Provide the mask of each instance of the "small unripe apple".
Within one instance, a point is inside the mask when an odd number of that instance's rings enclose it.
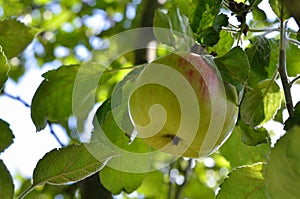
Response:
[[[230,85],[224,85],[217,72],[217,68],[211,60],[197,54],[186,52],[173,53],[157,59],[147,65],[140,74],[136,80],[136,84],[129,98],[129,111],[131,119],[137,132],[137,137],[141,138],[148,144],[157,150],[179,156],[190,157],[195,158],[207,156],[213,152],[225,141],[232,131],[236,122],[238,111],[237,93],[234,87]],[[226,95],[230,92],[230,98]]]

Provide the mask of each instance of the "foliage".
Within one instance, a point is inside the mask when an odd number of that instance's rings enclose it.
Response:
[[[61,143],[52,127],[52,123],[58,125],[67,132],[70,142],[65,146],[50,151],[37,163],[31,179],[11,175],[5,163],[5,159],[0,159],[0,199],[19,198],[54,198],[59,195],[68,198],[112,198],[112,195],[118,195],[122,198],[219,198],[298,198],[300,177],[299,134],[300,103],[292,107],[287,104],[293,100],[289,89],[296,84],[300,74],[299,67],[299,32],[285,25],[292,15],[299,23],[299,17],[289,3],[275,0],[267,1],[275,14],[277,19],[270,19],[261,5],[262,0],[169,0],[165,2],[148,0],[102,1],[64,0],[55,1],[45,0],[8,1],[0,0],[0,87],[1,97],[6,96],[18,101],[30,108],[32,121],[38,132],[50,126],[50,132]],[[190,159],[157,153],[141,139],[137,138],[128,111],[128,98],[136,80],[143,69],[145,63],[175,51],[190,51],[207,57],[207,62],[214,62],[218,73],[226,86],[233,85],[239,95],[239,116],[232,134],[219,149],[208,157],[196,159]],[[18,84],[25,73],[35,67],[39,67],[45,71],[42,82],[36,90],[30,105],[6,88],[8,78]],[[5,118],[0,118],[0,154],[13,145],[14,133]],[[274,140],[274,132],[264,127],[275,120],[287,132],[278,140]],[[93,128],[87,131],[90,118],[93,118]],[[86,142],[79,139],[85,136],[91,138]],[[70,125],[71,118],[76,118],[76,124]],[[287,119],[283,119],[287,108],[289,114]],[[22,185],[18,187],[13,184],[17,181]]]

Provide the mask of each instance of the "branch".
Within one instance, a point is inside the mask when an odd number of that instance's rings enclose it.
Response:
[[[18,101],[24,105],[25,107],[29,108],[31,107],[29,103],[28,103],[19,96],[15,96],[3,90],[2,93],[3,95],[12,99]],[[64,146],[64,144],[63,144],[55,133],[54,129],[53,131],[52,123],[48,121],[48,125],[50,129],[50,132],[61,146]]]
[[[281,3],[280,24],[280,40],[279,59],[279,67],[278,69],[283,87],[285,98],[286,105],[289,115],[292,116],[293,114],[293,103],[291,93],[291,85],[289,82],[287,74],[286,65],[286,34],[285,32],[286,24],[283,18],[284,13],[283,12],[283,6]]]
[[[48,121],[48,123],[47,121],[50,131],[50,132],[54,137],[58,143],[59,143],[62,148],[64,145],[60,140],[59,137],[58,137],[53,129],[53,125],[52,127],[53,123],[52,123]]]
[[[25,107],[30,108],[30,105],[24,100],[20,98],[22,97],[18,96],[14,96],[8,93],[3,90],[3,95],[15,100],[16,100],[23,104]]]

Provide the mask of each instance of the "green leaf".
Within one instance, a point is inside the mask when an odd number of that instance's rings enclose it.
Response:
[[[235,86],[236,86],[238,90],[242,90],[241,89],[245,84],[248,78],[250,67],[248,59],[246,53],[239,47],[234,47],[236,48],[231,49],[228,53],[222,56],[215,58],[214,60],[221,74],[224,81],[230,83]]]
[[[147,172],[150,167],[150,160],[146,158],[136,158],[127,152],[140,153],[145,153],[149,152],[149,147],[141,140],[137,138],[131,142],[130,138],[119,128],[114,119],[114,116],[111,111],[105,114],[108,104],[105,104],[99,108],[96,114],[98,120],[100,124],[103,120],[103,124],[100,129],[99,125],[95,125],[95,130],[91,139],[101,143],[107,143],[108,141],[113,144],[112,148],[116,147],[115,149],[118,156],[111,160],[108,164],[104,169],[100,171],[100,178],[103,185],[110,191],[114,194],[119,194],[123,190],[130,193],[136,189],[140,186],[145,176],[145,174],[141,172],[144,168]],[[96,121],[94,118],[94,125]],[[134,161],[134,165],[132,164]]]
[[[277,16],[280,20],[280,12],[281,14],[280,10],[282,8],[281,3],[281,1],[279,0],[269,0],[269,3],[273,11]],[[290,15],[287,11],[285,7],[283,7],[284,11],[283,13],[284,13],[283,19],[285,20],[289,18],[290,16]]]
[[[241,141],[242,139],[243,133],[240,127],[241,126],[236,126],[234,130],[228,140],[224,143],[220,149],[221,154],[230,162],[231,166],[231,167],[235,167],[249,164],[253,164],[253,163],[266,161],[267,156],[268,157],[270,150],[270,145],[269,143],[265,143],[254,146],[249,146],[245,144]]]
[[[193,37],[191,28],[190,27],[189,20],[187,16],[183,15],[180,11],[180,9],[176,6],[172,6],[168,11],[168,15],[173,29],[175,34],[178,32],[178,33],[182,33],[184,35],[192,38]],[[178,35],[181,36],[181,35],[182,34]]]
[[[289,76],[298,76],[296,75],[300,74],[300,70],[298,66],[299,66],[300,62],[300,58],[299,53],[300,55],[300,50],[297,45],[291,44],[287,47],[286,52],[286,63],[287,71]]]
[[[213,28],[215,27],[210,27],[208,28],[203,31],[202,31],[197,39],[197,41],[201,44],[205,46],[209,46],[211,47],[218,43],[218,42],[220,38],[219,33]]]
[[[228,16],[222,13],[218,15],[217,15],[214,20],[213,25],[213,29],[214,27],[215,31],[219,33],[222,29],[222,27],[224,27],[228,26],[229,23],[228,20],[229,19]]]
[[[147,172],[150,167],[150,159],[147,155],[143,156],[138,156],[139,158],[131,154],[136,153],[147,153],[150,151],[150,147],[146,144],[140,138],[136,138],[132,141],[126,133],[122,131],[116,122],[114,116],[113,112],[109,111],[105,117],[104,124],[101,126],[95,122],[102,121],[104,114],[101,113],[101,106],[96,113],[96,118],[94,118],[94,125],[95,129],[92,136],[92,141],[96,141],[103,144],[108,145],[115,151],[115,153],[119,155],[109,162],[108,166],[115,168],[119,170],[128,172],[132,171],[139,172]],[[135,163],[134,165],[132,164],[133,160]]]
[[[3,51],[2,52],[2,48],[0,44],[0,92],[1,92],[5,83],[8,78],[9,67],[7,63],[7,59]]]
[[[215,17],[219,12],[222,0],[212,0],[214,1],[208,0],[202,0],[200,1],[192,1],[192,3],[189,7],[189,11],[190,15],[189,16],[191,27],[194,33],[200,33],[204,30],[211,26],[213,22]]]
[[[169,17],[167,14],[160,10],[156,10],[154,15],[153,24],[154,28],[153,31],[156,38],[161,42],[170,46],[175,46],[175,38],[172,29],[172,25]],[[155,28],[155,27],[157,27],[159,28]]]
[[[137,190],[137,192],[142,194],[145,195],[145,198],[166,199],[168,192],[168,185],[165,181],[164,178],[164,174],[160,171],[154,171],[147,174],[142,184]]]
[[[300,128],[295,126],[291,129],[287,131],[285,135],[277,141],[274,148],[271,150],[271,154],[267,164],[265,176],[267,192],[272,199],[291,198],[298,198],[300,194],[300,157],[299,152],[300,148],[299,144],[300,136]]]
[[[133,130],[133,125],[130,118],[128,108],[128,104],[129,98],[133,88],[136,84],[135,85],[135,81],[144,68],[145,65],[140,65],[142,66],[137,67],[125,76],[116,86],[112,95],[111,100],[111,109],[113,109],[114,118],[120,128],[121,129],[129,135],[131,135],[131,134]]]
[[[67,122],[69,117],[72,113],[72,93],[76,75],[79,69],[79,65],[71,65],[67,66],[62,66],[58,69],[49,71],[42,76],[45,78],[36,91],[32,100],[31,111],[31,116],[37,130],[38,131],[42,130],[47,125],[47,120],[52,122],[61,123]]]
[[[252,10],[252,14],[255,21],[263,21],[267,20],[267,16],[265,12],[261,9],[259,7],[255,6]]]
[[[250,146],[255,146],[259,144],[266,143],[268,142],[268,133],[266,129],[262,127],[257,128],[253,128],[244,123],[241,119],[239,122],[239,126],[242,132],[242,142]]]
[[[10,199],[14,198],[14,186],[13,182],[12,177],[9,172],[2,160],[0,158],[0,198],[3,199]]]
[[[230,33],[226,31],[220,31],[220,35],[219,33],[220,38],[217,45],[212,46],[214,47],[209,47],[209,52],[212,52],[218,56],[221,56],[227,53],[231,49],[234,42],[234,38],[232,37],[231,33]]]
[[[292,116],[291,116],[285,121],[284,125],[284,129],[287,131],[291,129],[291,128],[295,126],[299,126],[300,124],[300,102],[299,102],[295,105],[294,110],[294,112]]]
[[[254,41],[252,41],[252,45],[250,48],[246,49],[246,53],[251,67],[251,72],[250,77],[248,81],[248,84],[253,87],[255,87],[257,83],[267,78],[268,78],[268,69],[270,62],[271,47],[270,46],[268,41],[269,40],[264,37],[260,36],[261,37],[256,37]]]
[[[2,152],[9,146],[13,143],[14,136],[10,128],[9,129],[9,124],[6,122],[0,119],[0,153]]]
[[[17,56],[24,51],[26,47],[30,44],[35,36],[38,32],[37,30],[26,26],[20,22],[15,19],[10,18],[12,19],[6,19],[2,21],[0,21],[0,44],[3,48],[3,50],[5,53],[8,59],[10,59]]]
[[[272,80],[266,80],[259,83],[256,88],[251,90],[247,89],[245,93],[244,98],[241,103],[240,111],[241,117],[247,124],[254,127],[262,124],[272,119],[281,105],[281,94],[280,89],[276,82]]]
[[[115,156],[114,152],[103,145],[98,143],[96,144],[90,144],[70,145],[64,148],[59,149],[55,149],[46,154],[42,159],[38,162],[33,174],[33,186],[42,185],[46,183],[51,184],[58,185],[81,180],[89,176],[102,169],[109,159]],[[99,152],[98,154],[93,153],[88,149],[92,148],[96,147]]]
[[[83,124],[95,102],[95,91],[96,91],[99,79],[104,70],[102,66],[86,63],[89,67],[76,65],[64,65],[55,70],[49,71],[42,76],[45,78],[38,88],[32,100],[31,111],[31,116],[38,132],[41,130],[47,125],[47,120],[54,123],[66,124],[70,116],[72,115],[76,116],[78,125],[77,128],[79,131],[83,128]]]
[[[136,190],[142,183],[144,179],[146,174],[144,173],[132,173],[119,171],[110,167],[105,166],[100,172],[100,180],[104,187],[108,190],[113,194],[118,194],[125,190],[126,193],[130,193]]]
[[[184,179],[187,181],[182,190],[181,198],[199,198],[211,199],[215,198],[215,195],[213,190],[212,189],[208,187],[199,180],[199,176],[195,173],[191,173],[188,178]]]
[[[251,199],[260,199],[268,197],[266,196],[265,183],[263,175],[263,169],[264,165],[263,163],[259,163],[257,164],[240,167],[230,172],[229,176],[224,181],[221,185],[221,188],[216,198],[219,199],[244,198]]]

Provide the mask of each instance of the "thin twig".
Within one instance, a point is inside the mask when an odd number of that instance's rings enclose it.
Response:
[[[53,124],[52,123],[48,121],[48,123],[47,121],[50,131],[50,132],[54,137],[56,140],[61,146],[62,147],[64,147],[64,145],[56,134],[54,130],[53,129],[53,125],[52,127]]]
[[[291,81],[290,84],[291,85],[293,85],[296,81],[300,79],[300,75],[298,76]]]
[[[289,82],[287,74],[286,65],[286,31],[285,33],[286,24],[283,18],[284,13],[283,12],[283,6],[281,3],[280,24],[280,40],[279,59],[279,69],[278,69],[283,87],[285,98],[286,105],[289,115],[292,116],[293,114],[293,103],[291,93],[291,85]]]
[[[297,45],[300,46],[300,42],[296,40],[289,38],[288,37],[288,41]]]
[[[29,103],[28,103],[19,96],[15,96],[3,90],[2,93],[5,96],[17,101],[21,103],[26,107],[29,108],[31,107]],[[52,123],[48,121],[48,125],[50,130],[50,132],[61,146],[64,146],[64,144],[63,144],[55,133],[54,129],[53,131]]]
[[[14,96],[4,91],[3,90],[3,95],[15,100],[16,100],[23,104],[25,107],[30,108],[30,104],[28,103],[19,96]]]

